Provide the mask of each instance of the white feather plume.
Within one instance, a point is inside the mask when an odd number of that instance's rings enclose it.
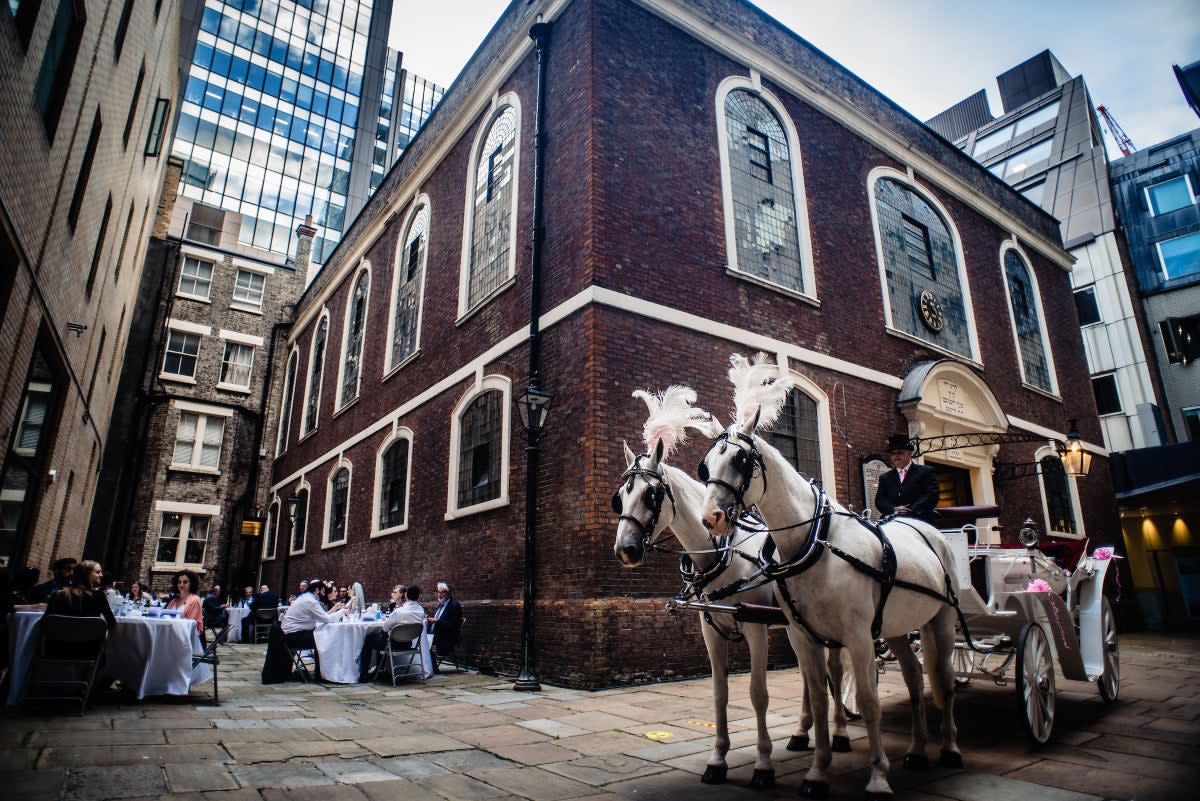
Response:
[[[721,433],[721,427],[707,411],[693,406],[697,397],[694,389],[674,384],[661,393],[655,394],[640,390],[634,391],[632,396],[644,400],[650,413],[643,429],[643,440],[650,453],[654,450],[659,440],[664,444],[664,459],[669,458],[679,445],[687,441],[689,427],[713,438]]]
[[[770,428],[778,418],[789,392],[794,386],[794,380],[764,353],[758,353],[752,361],[738,354],[730,356],[731,367],[727,375],[734,388],[735,424],[743,424],[752,420],[759,412],[758,429]]]

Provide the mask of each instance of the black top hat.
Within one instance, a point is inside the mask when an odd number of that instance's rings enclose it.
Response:
[[[892,434],[888,439],[886,449],[890,451],[900,450],[913,451],[914,447],[911,440],[907,435],[901,434]]]

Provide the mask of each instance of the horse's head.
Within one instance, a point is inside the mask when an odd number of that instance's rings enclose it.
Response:
[[[720,534],[729,534],[734,521],[745,511],[759,500],[766,488],[766,480],[762,457],[754,433],[758,420],[757,415],[750,420],[734,424],[717,438],[698,466],[698,475],[707,487],[703,510],[703,522],[707,528]]]
[[[627,568],[641,565],[653,537],[669,525],[674,514],[674,499],[670,486],[662,472],[664,445],[660,439],[652,453],[637,455],[625,444],[624,449],[628,469],[622,474],[622,485],[612,494],[612,510],[619,515],[614,554]]]

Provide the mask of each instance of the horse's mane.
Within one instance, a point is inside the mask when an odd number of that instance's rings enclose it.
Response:
[[[730,357],[731,367],[727,375],[734,388],[734,424],[742,424],[752,420],[758,414],[757,428],[770,428],[779,416],[789,392],[794,386],[794,380],[765,354],[760,352],[751,361],[739,354],[734,354]]]
[[[687,429],[692,428],[711,437],[719,436],[721,427],[708,412],[693,406],[697,398],[696,392],[688,387],[673,385],[657,395],[641,390],[633,391],[632,396],[643,400],[648,407],[649,415],[643,430],[643,440],[649,452],[653,452],[658,442],[662,441],[664,448],[664,460],[670,457],[679,445],[687,441]]]

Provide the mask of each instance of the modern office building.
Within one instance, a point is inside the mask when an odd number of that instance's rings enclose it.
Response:
[[[1116,233],[1118,224],[1108,177],[1108,163],[1102,132],[1083,76],[1072,77],[1050,51],[1044,51],[996,77],[1004,113],[993,118],[983,89],[926,122],[1035,205],[1039,205],[1060,220],[1064,244],[1075,260],[1071,275],[1093,388],[1108,450],[1123,451],[1172,441],[1161,414],[1161,387],[1146,331],[1128,255]]]
[[[1200,531],[1200,349],[1200,133],[1199,128],[1113,161],[1110,166],[1115,201],[1134,267],[1141,304],[1149,329],[1166,399],[1164,410],[1174,424],[1179,443],[1114,455],[1114,478],[1135,586],[1147,625],[1156,628],[1200,630],[1200,555],[1195,534]]]
[[[370,186],[371,194],[377,189],[386,173],[403,152],[444,94],[444,89],[402,68],[403,53],[389,49],[378,116],[375,147],[372,156]]]
[[[149,229],[159,199],[179,85],[180,3],[174,0],[151,3],[128,0],[73,0],[12,1],[0,10],[0,250],[0,466],[0,566],[45,568],[57,556],[81,557],[116,390],[116,372],[130,327]]]
[[[403,94],[405,73],[400,68],[400,55],[386,48],[391,12],[390,0],[332,0],[317,2],[206,0],[200,17],[192,22],[196,40],[171,153],[184,161],[180,194],[207,207],[240,214],[237,243],[282,255],[295,252],[295,231],[310,214],[319,232],[313,246],[313,263],[321,265],[379,180],[374,176],[395,161],[376,156],[376,141],[396,136],[381,129],[381,117],[393,128],[395,101],[387,95]]]

